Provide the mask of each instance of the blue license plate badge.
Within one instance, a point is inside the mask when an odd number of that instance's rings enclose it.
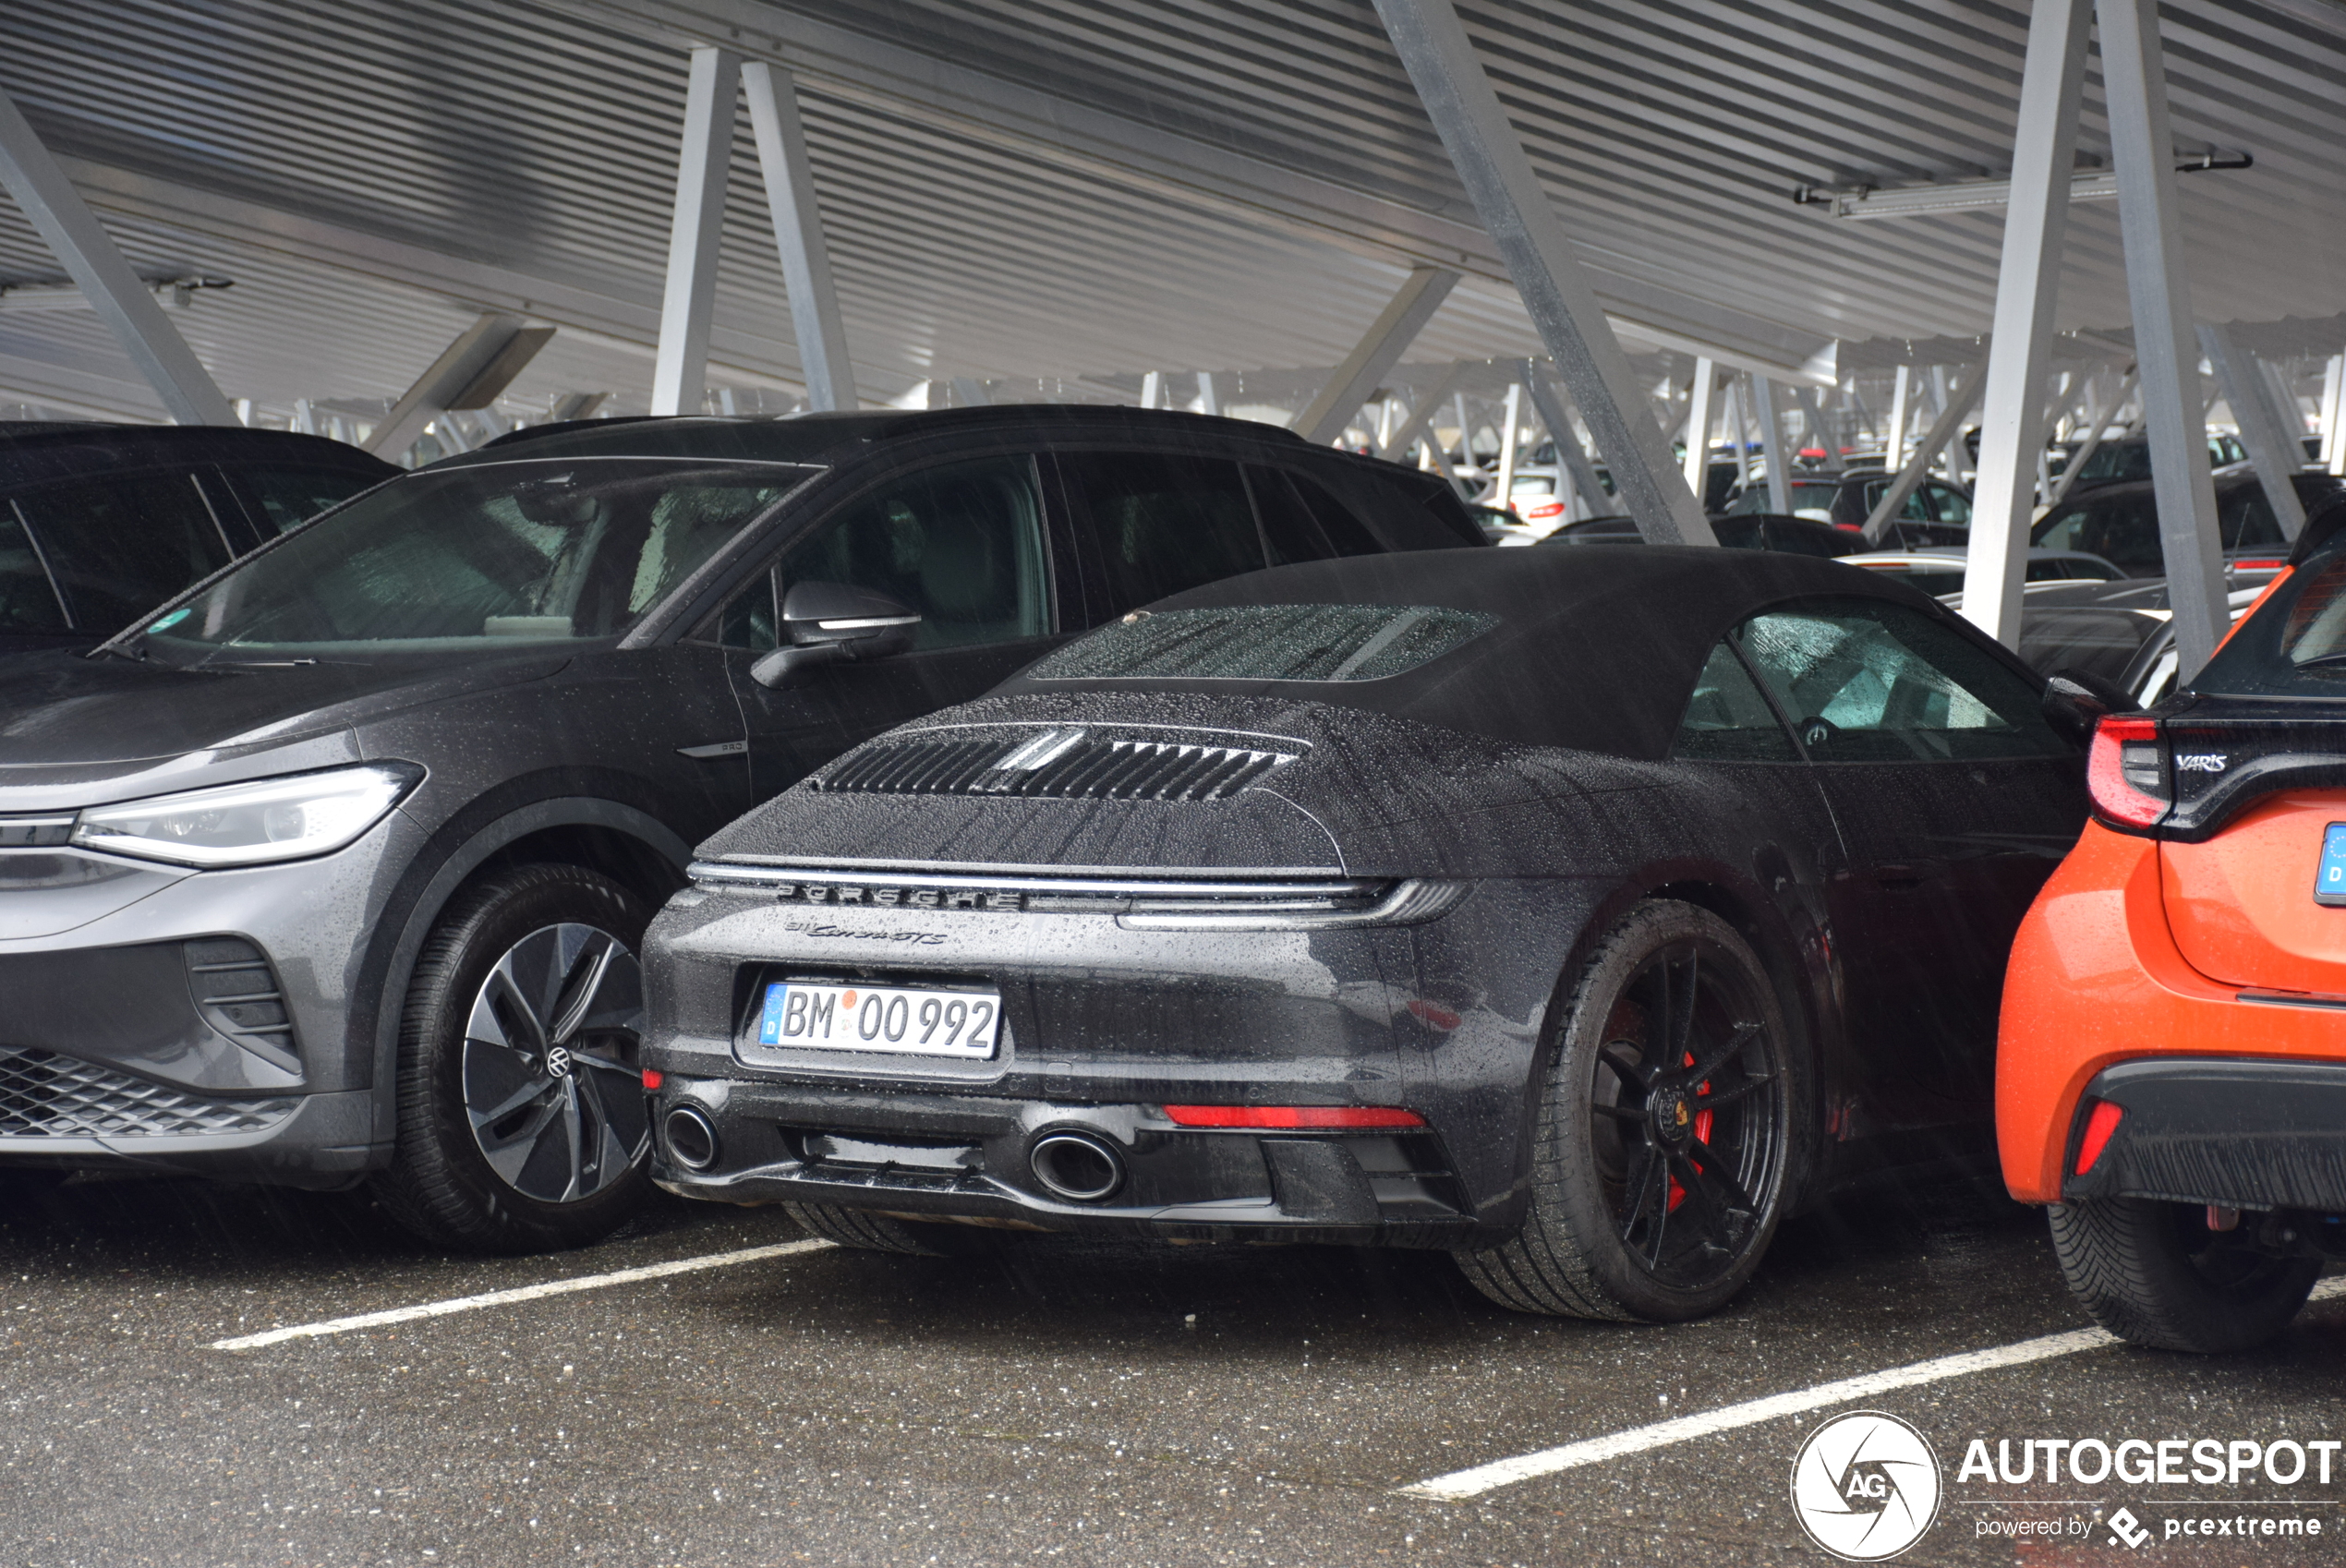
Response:
[[[2346,905],[2346,823],[2332,823],[2326,826],[2317,871],[2315,897],[2317,903],[2328,905]]]

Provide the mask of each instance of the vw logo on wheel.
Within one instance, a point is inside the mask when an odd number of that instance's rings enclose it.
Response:
[[[1879,1412],[1861,1411],[1842,1415],[1821,1424],[1804,1441],[1792,1471],[1791,1498],[1796,1516],[1809,1538],[1828,1553],[1845,1561],[1869,1562],[1893,1558],[1916,1543],[1934,1522],[1941,1502],[1942,1477],[1935,1453],[1920,1431],[1901,1418]]]
[[[565,1046],[554,1045],[547,1052],[544,1061],[545,1069],[550,1076],[558,1079],[567,1077],[573,1069],[573,1056]]]

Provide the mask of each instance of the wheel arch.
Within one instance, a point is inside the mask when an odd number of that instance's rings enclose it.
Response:
[[[398,912],[378,923],[376,952],[366,969],[371,982],[359,1006],[370,1007],[374,1142],[386,1151],[396,1137],[397,1096],[381,1091],[396,1081],[401,1007],[425,939],[452,899],[480,878],[525,862],[551,862],[580,865],[611,877],[656,909],[683,882],[692,850],[680,835],[640,806],[599,796],[560,794],[512,806],[484,822],[453,821],[441,833],[453,840],[441,854],[419,856],[393,900]]]

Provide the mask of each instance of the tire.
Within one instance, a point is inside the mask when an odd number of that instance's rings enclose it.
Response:
[[[1650,899],[1625,914],[1590,954],[1550,1029],[1551,1059],[1535,1111],[1529,1213],[1519,1233],[1501,1245],[1455,1253],[1467,1280],[1495,1303],[1522,1312],[1627,1321],[1678,1322],[1713,1312],[1744,1287],[1770,1245],[1805,1160],[1807,1086],[1803,1057],[1765,969],[1745,939],[1717,915],[1685,902]]]
[[[444,912],[423,946],[403,1007],[397,1078],[397,1143],[392,1166],[371,1178],[372,1194],[399,1224],[428,1242],[466,1251],[523,1254],[583,1246],[602,1239],[636,1214],[649,1197],[650,1125],[635,1061],[642,998],[637,954],[650,913],[640,899],[610,879],[577,866],[544,863],[502,870],[462,893]]]
[[[2211,1233],[2199,1207],[2128,1198],[2108,1198],[2050,1207],[2049,1218],[2055,1253],[2071,1292],[2101,1327],[2138,1345],[2214,1355],[2249,1348],[2281,1333],[2304,1305],[2322,1266],[2317,1259],[2278,1256],[2256,1249],[2241,1232]]]
[[[910,1222],[881,1212],[830,1204],[782,1203],[783,1211],[811,1235],[853,1249],[936,1258],[964,1258],[983,1255],[995,1249],[998,1241],[989,1229],[955,1224]]]

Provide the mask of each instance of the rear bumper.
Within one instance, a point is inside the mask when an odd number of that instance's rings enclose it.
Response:
[[[2067,1176],[2062,1192],[2068,1200],[2124,1196],[2246,1209],[2300,1209],[2328,1212],[2346,1212],[2346,1064],[2173,1057],[2128,1062],[2098,1074],[2086,1090],[2086,1101],[2106,1100],[2125,1113],[2086,1175]]]
[[[738,1203],[822,1203],[1059,1231],[1205,1240],[1262,1239],[1438,1247],[1463,1241],[1473,1228],[1440,1140],[1431,1132],[1298,1133],[1178,1128],[1152,1105],[1082,1104],[948,1093],[853,1094],[783,1084],[671,1078],[655,1102],[655,1180],[679,1196]],[[1071,1202],[1053,1195],[1035,1174],[1032,1156],[1041,1140],[1073,1132],[1110,1152],[1119,1170],[1115,1188],[1094,1201]],[[714,1129],[715,1156],[696,1170],[681,1162],[668,1134],[670,1114],[689,1106]]]
[[[2176,1066],[2185,1072],[2231,1064],[2304,1070],[2346,1069],[2346,1009],[2315,997],[2245,991],[2209,979],[2185,963],[2166,925],[2157,842],[2088,825],[2077,847],[2045,887],[2018,933],[2004,990],[1997,1066],[1997,1130],[2004,1176],[2013,1196],[2026,1202],[2053,1203],[2066,1197],[2080,1104],[2098,1077],[2119,1067]],[[2242,1122],[2243,1130],[2295,1126],[2276,1108],[2264,1123]]]

